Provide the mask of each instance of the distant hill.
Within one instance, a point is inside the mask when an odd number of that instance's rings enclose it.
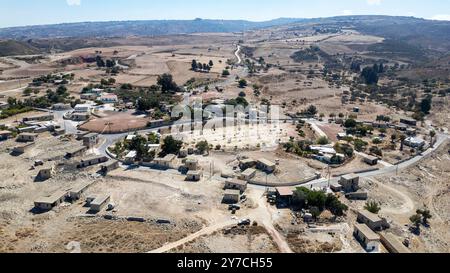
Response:
[[[42,52],[38,49],[32,46],[27,44],[28,43],[12,40],[3,40],[5,41],[0,40],[0,57],[18,55],[29,55],[38,54]]]
[[[47,25],[18,27],[6,28],[0,29],[0,38],[7,39],[14,39],[18,40],[27,39],[52,38],[69,38],[92,37],[113,37],[136,36],[154,36],[180,34],[202,33],[225,32],[237,32],[286,24],[303,21],[301,19],[282,18],[263,22],[254,22],[242,20],[212,20],[206,19],[184,20],[160,20],[138,21],[122,21],[100,22],[90,22]]]
[[[390,40],[394,40],[423,48],[427,50],[450,51],[450,21],[439,21],[427,20],[419,18],[409,17],[385,16],[374,15],[372,16],[345,16],[325,18],[309,19],[293,25],[291,29],[314,25],[322,27],[331,27],[335,26],[349,28],[356,30],[364,34],[379,36]]]

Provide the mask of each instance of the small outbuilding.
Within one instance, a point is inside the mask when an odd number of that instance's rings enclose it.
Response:
[[[84,135],[82,139],[83,141],[83,145],[90,149],[97,145],[99,141],[99,134],[95,133],[91,133]]]
[[[363,224],[360,224],[356,223],[354,229],[354,235],[359,242],[363,245],[366,251],[371,252],[378,252],[379,250],[380,240],[380,236],[373,232],[367,225]]]
[[[187,181],[194,181],[196,182],[201,180],[203,175],[203,172],[200,170],[190,170],[192,171],[188,171],[186,178]]]
[[[64,202],[66,197],[67,197],[67,192],[63,191],[58,191],[56,192],[50,196],[43,197],[38,199],[34,201],[35,208],[37,208],[43,210],[51,210],[59,205],[63,202]]]
[[[223,199],[223,203],[230,204],[235,204],[239,202],[240,196],[240,190],[233,190],[229,189],[225,191]]]
[[[119,161],[115,160],[111,160],[101,166],[101,172],[104,174],[106,174],[118,168],[119,168]]]
[[[93,183],[85,183],[73,188],[69,191],[69,197],[72,201],[79,200],[83,197],[84,194],[91,185]]]
[[[374,166],[378,164],[378,160],[379,160],[377,157],[369,155],[362,155],[363,159],[364,162],[369,165]]]
[[[77,168],[84,168],[102,163],[109,161],[107,160],[109,159],[105,156],[99,156],[95,155],[95,156],[88,157],[84,159],[83,159],[78,163]]]
[[[177,156],[173,154],[169,154],[162,158],[155,158],[154,161],[159,167],[166,168],[173,168],[176,164],[176,162]]]
[[[247,169],[243,172],[241,173],[240,178],[241,179],[247,181],[249,181],[255,177],[257,171],[255,170],[257,169],[249,168]]]
[[[107,206],[110,201],[110,196],[108,195],[109,196],[104,196],[98,197],[90,203],[90,211],[95,212],[95,213],[99,212],[106,206]]]
[[[7,139],[11,137],[12,136],[12,132],[10,131],[5,130],[1,130],[0,133],[0,141],[6,140]]]
[[[40,167],[36,178],[41,181],[47,180],[51,178],[54,175],[55,171],[55,165],[52,163],[46,163]]]
[[[277,187],[276,189],[276,193],[277,203],[291,204],[292,198],[294,194],[293,189],[290,187]]]
[[[74,148],[67,152],[65,156],[68,159],[74,158],[75,157],[85,155],[83,154],[87,151],[87,147],[83,147]]]
[[[364,210],[360,210],[362,211],[358,211],[357,220],[360,223],[367,225],[371,230],[378,231],[382,231],[383,229],[388,227],[388,224],[386,220],[381,218],[377,215],[368,211]]]
[[[396,236],[391,233],[382,233],[380,234],[381,242],[387,250],[391,253],[399,254],[403,254],[410,253],[410,251],[404,244],[400,242]]]
[[[262,158],[257,161],[257,168],[262,171],[269,173],[271,173],[275,171],[276,169],[276,163],[274,162],[272,162],[266,159]]]
[[[34,142],[38,136],[37,134],[33,133],[22,133],[18,135],[17,140],[19,142]]]
[[[198,159],[194,158],[187,158],[185,163],[185,167],[190,171],[195,171],[199,169],[199,163]]]
[[[226,189],[238,190],[243,193],[244,192],[246,191],[248,183],[247,181],[236,179],[227,179],[224,187]]]
[[[341,177],[341,178],[339,181],[339,183],[342,187],[343,191],[348,192],[356,192],[359,188],[359,181],[360,177],[358,175],[354,174],[349,174]]]

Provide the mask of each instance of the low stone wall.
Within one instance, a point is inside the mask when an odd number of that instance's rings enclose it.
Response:
[[[288,182],[277,183],[271,182],[268,183],[254,180],[248,181],[249,184],[260,186],[275,187],[288,187],[302,185],[320,178],[320,175],[315,175],[313,176],[300,181]]]

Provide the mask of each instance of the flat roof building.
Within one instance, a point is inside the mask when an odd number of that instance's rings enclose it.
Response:
[[[84,183],[71,189],[69,192],[69,198],[73,201],[81,199],[83,195],[86,191],[92,184],[91,182],[87,183]]]
[[[203,172],[200,170],[191,170],[193,171],[188,171],[186,178],[187,181],[200,181],[203,175]]]
[[[272,162],[266,159],[262,158],[257,161],[257,168],[261,170],[262,171],[270,173],[274,172],[276,168],[276,163],[274,162]]]
[[[98,164],[103,163],[108,161],[108,158],[105,156],[101,156],[95,155],[83,159],[78,163],[77,168],[83,168]]]
[[[248,182],[243,180],[235,179],[227,179],[225,183],[225,189],[240,190],[240,192],[245,192],[247,188]]]
[[[58,191],[53,194],[49,196],[43,197],[36,200],[34,202],[35,207],[42,210],[50,210],[56,207],[63,202],[64,202],[67,195],[67,192],[63,191]]]
[[[360,224],[356,223],[354,227],[354,235],[357,239],[364,247],[366,251],[371,252],[379,252],[380,236],[372,231],[368,226],[364,224]]]
[[[363,160],[366,164],[371,165],[373,166],[378,164],[378,158],[374,156],[368,155],[363,154],[363,156],[362,154]]]
[[[391,253],[396,253],[403,254],[410,253],[410,251],[404,244],[400,242],[396,236],[391,233],[381,233],[380,235],[382,244],[383,244],[386,249]]]
[[[90,203],[90,211],[95,212],[99,212],[110,202],[110,198],[109,194],[108,196],[104,195],[106,196],[102,196],[98,197]]]
[[[155,158],[154,161],[156,164],[157,165],[163,168],[171,168],[175,166],[176,162],[176,155],[172,154],[168,154],[163,158]]]
[[[362,223],[366,225],[371,229],[375,231],[380,231],[387,227],[388,225],[386,220],[379,217],[378,215],[365,210],[360,210],[362,211],[358,211],[357,220],[360,223]]]
[[[339,184],[342,185],[343,190],[346,192],[356,192],[359,188],[359,176],[355,174],[348,174],[343,176],[342,176],[339,181]]]
[[[0,140],[5,140],[11,137],[12,136],[12,132],[10,131],[5,130],[1,130],[0,133]]]
[[[235,204],[239,202],[240,196],[240,190],[235,190],[227,189],[229,190],[225,190],[224,196],[223,198],[223,202],[227,204]]]
[[[247,169],[243,172],[241,173],[240,178],[241,179],[247,181],[249,181],[255,177],[257,171],[255,170],[257,169],[249,168]]]
[[[185,166],[188,170],[193,171],[198,170],[199,166],[199,162],[198,159],[194,158],[187,158],[185,164]]]
[[[83,143],[83,145],[87,147],[87,148],[91,148],[97,145],[99,140],[99,134],[95,133],[91,133],[87,134],[82,137]]]
[[[22,133],[18,135],[17,140],[19,142],[34,142],[38,136],[37,134],[33,133]]]

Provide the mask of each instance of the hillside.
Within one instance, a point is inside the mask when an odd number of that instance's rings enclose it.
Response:
[[[6,28],[0,29],[0,38],[15,39],[57,38],[78,37],[113,37],[136,36],[154,36],[180,34],[223,32],[239,32],[254,29],[274,26],[301,21],[301,19],[280,18],[279,19],[263,22],[254,22],[242,20],[206,20],[202,19],[188,20],[160,20],[138,21],[122,21],[100,22],[90,22],[50,25],[33,26]]]
[[[0,39],[0,57],[18,55],[26,55],[39,54],[40,50],[23,42],[11,40],[7,40],[1,41]]]

